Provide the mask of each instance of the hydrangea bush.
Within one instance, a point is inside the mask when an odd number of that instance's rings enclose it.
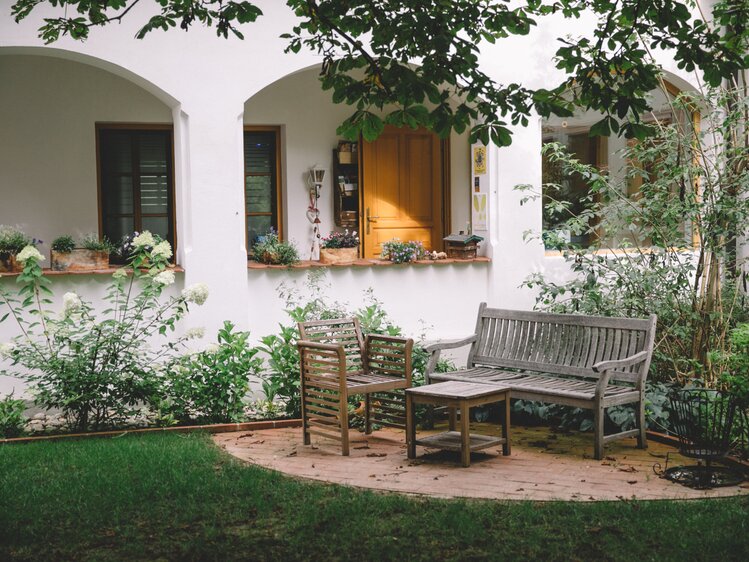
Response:
[[[3,346],[3,355],[12,362],[11,372],[2,373],[28,381],[35,394],[35,401],[41,408],[62,410],[71,429],[81,431],[104,428],[122,423],[144,405],[148,405],[158,398],[162,366],[177,353],[191,333],[172,340],[165,337],[187,313],[191,304],[203,304],[208,296],[207,286],[200,284],[187,288],[177,296],[166,297],[163,292],[175,282],[174,273],[167,268],[172,251],[167,242],[158,241],[147,231],[132,238],[129,263],[114,273],[104,298],[108,308],[99,311],[73,291],[62,296],[62,310],[53,311],[53,294],[40,266],[43,256],[30,244],[16,255],[24,268],[18,279],[20,288],[16,296],[0,290],[0,322],[13,318],[21,333],[12,343]]]

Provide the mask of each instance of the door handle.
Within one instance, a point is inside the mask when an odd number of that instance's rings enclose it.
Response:
[[[370,232],[370,223],[375,222],[381,217],[377,216],[371,216],[370,213],[370,208],[368,207],[366,211],[367,230],[367,234],[371,233]]]

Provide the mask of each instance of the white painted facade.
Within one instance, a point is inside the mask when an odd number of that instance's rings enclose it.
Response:
[[[145,123],[174,123],[174,138],[177,262],[184,268],[175,289],[197,282],[208,283],[212,294],[205,306],[192,312],[184,327],[205,326],[210,335],[226,319],[259,337],[274,331],[278,323],[288,321],[276,292],[281,281],[303,283],[307,270],[248,270],[246,260],[242,136],[244,124],[280,125],[282,148],[283,220],[286,237],[296,242],[304,259],[309,243],[310,225],[306,218],[306,173],[315,163],[330,168],[331,151],[337,144],[336,127],[352,110],[333,103],[315,80],[320,58],[312,53],[284,54],[285,41],[278,37],[294,24],[294,17],[281,1],[259,0],[265,16],[244,29],[246,40],[216,38],[213,30],[196,27],[188,31],[151,32],[143,41],[134,39],[135,32],[151,13],[150,3],[138,5],[121,24],[93,31],[85,44],[66,38],[46,47],[36,35],[44,10],[18,25],[9,16],[8,1],[0,2],[0,224],[18,225],[47,244],[60,233],[84,234],[98,229],[95,136],[96,122]],[[541,201],[519,204],[523,195],[513,189],[517,184],[541,184],[541,120],[534,116],[526,128],[516,127],[511,148],[488,147],[488,170],[479,180],[489,197],[488,229],[482,251],[493,261],[475,264],[337,268],[327,271],[331,297],[357,307],[369,287],[407,334],[419,335],[427,325],[431,337],[455,337],[471,331],[480,301],[507,308],[532,308],[535,295],[519,286],[528,275],[541,270],[560,278],[569,274],[560,256],[546,255],[540,242],[525,242],[524,233],[541,229]],[[551,61],[557,46],[555,38],[587,30],[587,22],[560,19],[546,21],[529,35],[482,45],[482,64],[497,82],[520,82],[530,87],[553,86],[560,78]],[[460,231],[470,219],[470,191],[473,184],[467,135],[453,135],[451,142],[451,229]],[[93,276],[55,277],[52,285],[58,296],[73,288],[85,296],[100,294],[108,278]],[[324,189],[320,203],[323,233],[333,227],[331,189]],[[672,83],[690,89],[691,78],[682,74],[669,59],[661,61]],[[13,325],[0,324],[0,342],[13,337]],[[0,382],[0,392],[9,390],[10,381]],[[13,279],[0,279],[2,286],[11,286]]]

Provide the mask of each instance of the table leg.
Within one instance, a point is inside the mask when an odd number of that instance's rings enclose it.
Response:
[[[469,408],[467,400],[463,400],[460,404],[461,447],[462,467],[470,467],[470,439],[469,416]]]
[[[414,406],[412,396],[408,393],[406,393],[406,432],[407,454],[407,458],[412,459],[416,458],[415,431]]]
[[[504,407],[504,420],[502,428],[502,436],[505,440],[503,447],[503,455],[508,456],[511,454],[511,435],[510,422],[511,406],[509,394],[505,394],[505,398],[502,403]]]
[[[452,407],[448,407],[448,427],[450,431],[455,431],[456,429],[456,408]]]

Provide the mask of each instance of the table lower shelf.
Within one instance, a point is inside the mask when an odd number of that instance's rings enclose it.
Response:
[[[458,431],[450,431],[417,439],[413,442],[418,445],[437,448],[454,451],[462,451],[461,433]],[[471,452],[480,450],[504,444],[506,439],[492,436],[475,434],[469,434],[469,448]]]

